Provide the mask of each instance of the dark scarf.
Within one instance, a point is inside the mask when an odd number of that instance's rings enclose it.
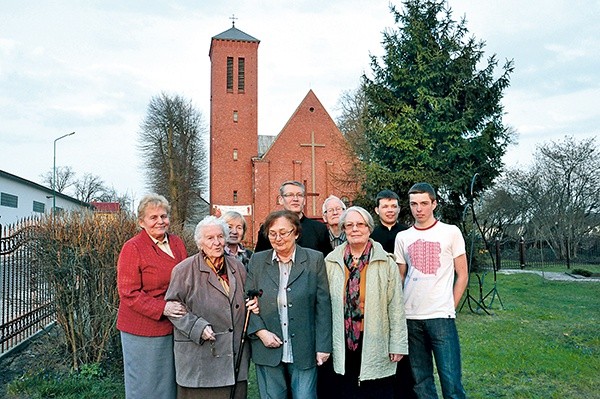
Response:
[[[368,264],[369,259],[372,246],[371,242],[369,241],[359,259],[355,261],[351,253],[350,245],[346,246],[344,254],[344,262],[349,271],[349,274],[346,286],[346,297],[344,309],[344,320],[346,340],[348,349],[353,351],[357,349],[361,333],[361,324],[364,317],[363,312],[360,308],[360,273]]]

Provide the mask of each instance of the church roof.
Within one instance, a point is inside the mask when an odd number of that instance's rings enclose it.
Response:
[[[213,37],[212,39],[225,40],[245,41],[254,42],[261,42],[257,39],[234,27],[233,27]]]

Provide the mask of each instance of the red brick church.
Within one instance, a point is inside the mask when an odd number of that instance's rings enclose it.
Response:
[[[236,210],[245,216],[248,226],[246,242],[253,247],[259,227],[269,212],[281,208],[277,201],[279,185],[286,180],[298,180],[306,186],[307,193],[305,213],[310,218],[321,218],[323,200],[332,194],[341,198],[347,203],[351,202],[358,188],[358,182],[348,182],[347,173],[354,161],[347,150],[347,143],[340,131],[313,91],[309,91],[289,120],[277,136],[259,136],[257,129],[258,106],[257,102],[258,40],[234,27],[212,38],[209,55],[211,62],[210,149],[210,203],[213,211]]]

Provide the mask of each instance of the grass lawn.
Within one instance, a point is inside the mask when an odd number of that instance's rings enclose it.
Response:
[[[472,313],[466,304],[458,316],[457,321],[461,342],[463,366],[463,381],[469,398],[515,398],[600,398],[600,282],[574,282],[550,281],[533,274],[520,274],[506,275],[498,274],[498,292],[505,308],[499,308],[500,302],[496,299],[490,316],[482,312]],[[70,379],[63,374],[58,377],[50,369],[30,374],[15,381],[9,389],[9,398],[71,397],[76,398],[123,398],[122,375],[117,374],[92,382],[96,370],[92,369],[84,379],[75,375]],[[249,385],[249,399],[259,399],[253,368]],[[492,288],[492,278],[490,274],[484,278],[484,295]],[[600,266],[585,268],[596,272],[600,271]],[[473,295],[477,290],[475,284],[470,287]],[[67,391],[80,392],[72,396]]]
[[[600,398],[600,282],[565,282],[544,280],[540,276],[528,274],[498,275],[498,292],[505,308],[499,309],[500,302],[495,300],[491,316],[473,313],[465,305],[457,319],[461,341],[463,364],[463,379],[469,398]],[[491,276],[486,276],[491,285]]]

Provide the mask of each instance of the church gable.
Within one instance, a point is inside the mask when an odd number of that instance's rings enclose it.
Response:
[[[346,141],[330,116],[312,90],[310,90],[270,147],[268,151],[262,156],[261,161],[268,164],[270,182],[272,189],[268,189],[271,198],[265,199],[270,203],[269,208],[273,209],[276,205],[277,189],[280,183],[287,180],[297,180],[305,184],[308,195],[306,199],[306,215],[313,217],[320,217],[322,204],[325,198],[331,194],[353,198],[356,188],[341,187],[342,174],[349,169],[352,161],[346,154],[345,147]]]

